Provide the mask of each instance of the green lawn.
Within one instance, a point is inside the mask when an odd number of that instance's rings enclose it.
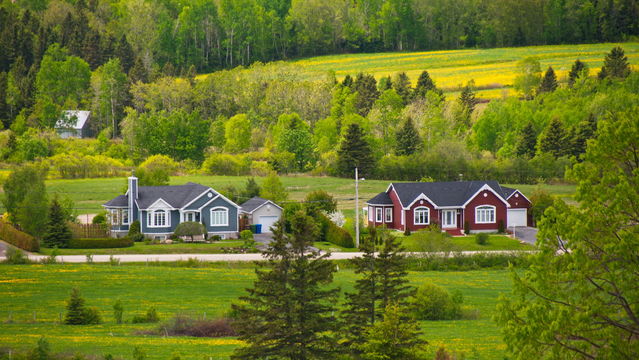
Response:
[[[211,254],[222,253],[222,247],[238,247],[242,245],[244,241],[222,241],[208,244],[200,243],[154,244],[134,243],[134,246],[125,248],[101,249],[57,249],[59,255],[80,255],[89,254],[93,255],[128,254]],[[48,255],[54,250],[47,248],[42,248],[40,253]]]
[[[151,306],[155,307],[163,320],[178,312],[210,317],[220,316],[230,309],[230,304],[253,282],[255,272],[249,267],[228,263],[209,268],[179,268],[160,266],[127,265],[113,267],[109,265],[38,265],[18,266],[0,265],[0,347],[32,348],[40,336],[46,336],[54,351],[79,352],[96,355],[112,354],[117,358],[131,358],[133,347],[138,346],[147,353],[149,360],[165,360],[178,352],[184,360],[227,359],[232,350],[239,342],[232,338],[211,339],[143,336],[134,334],[136,330],[154,327],[150,325],[114,324],[112,306],[117,299],[121,300],[125,309],[124,318],[129,319],[135,315],[144,313]],[[443,321],[422,322],[424,336],[430,343],[433,354],[439,345],[469,354],[475,348],[483,359],[503,359],[505,348],[499,330],[491,319],[498,295],[511,290],[511,281],[507,271],[494,271],[444,272],[409,272],[410,279],[415,286],[430,281],[450,289],[458,289],[463,293],[466,305],[478,310],[481,316],[475,320]],[[58,323],[72,286],[79,288],[88,305],[97,307],[105,320],[104,324],[96,326],[66,326]],[[356,275],[350,270],[341,270],[335,275],[336,284],[344,291],[351,291]],[[13,323],[4,323],[10,318]]]
[[[490,235],[488,243],[484,245],[477,244],[475,240],[475,236],[469,236],[448,238],[449,243],[451,244],[454,251],[474,251],[509,250],[535,250],[534,246],[527,244],[522,244],[519,240],[503,235]],[[407,237],[402,237],[402,245],[409,251],[424,251],[425,248],[414,234]]]

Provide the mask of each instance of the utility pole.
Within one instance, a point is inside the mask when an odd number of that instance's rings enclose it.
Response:
[[[356,248],[359,248],[360,239],[359,218],[359,203],[358,184],[359,178],[358,173],[358,169],[359,168],[355,167],[355,244]]]

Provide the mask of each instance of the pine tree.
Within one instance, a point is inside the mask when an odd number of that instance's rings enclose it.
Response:
[[[94,70],[103,63],[102,59],[102,55],[101,41],[100,34],[94,30],[90,30],[86,35],[84,39],[83,46],[83,54],[82,58],[90,65],[91,70]]]
[[[245,199],[243,200],[247,200],[256,196],[259,196],[261,190],[259,186],[253,177],[247,179],[244,192],[243,195]]]
[[[466,112],[469,118],[478,102],[474,90],[474,84],[475,86],[474,80],[471,79],[462,90],[459,99],[460,104],[464,107],[465,112]]]
[[[570,137],[571,141],[571,150],[570,148],[571,155],[573,155],[579,159],[580,155],[584,154],[586,152],[587,144],[587,140],[593,138],[597,129],[596,117],[592,114],[590,114],[587,119],[580,122],[572,132]]]
[[[86,324],[85,317],[87,309],[85,307],[85,300],[81,296],[79,290],[73,287],[70,298],[67,302],[67,314],[66,312],[64,323],[68,325],[81,325]]]
[[[396,93],[401,96],[405,104],[409,103],[413,95],[413,89],[411,88],[411,84],[409,79],[405,72],[402,72],[397,74],[392,82],[392,88],[395,89]]]
[[[131,46],[123,34],[116,46],[114,50],[115,56],[119,58],[122,67],[125,73],[129,73],[129,70],[134,66],[135,58],[133,51]]]
[[[146,83],[148,80],[148,74],[141,58],[142,57],[136,57],[133,67],[130,70],[128,74],[129,76],[129,81],[133,84],[137,82],[141,82]]]
[[[624,50],[620,47],[615,47],[606,56],[604,60],[604,66],[602,67],[598,76],[601,80],[608,77],[617,78],[626,78],[630,73],[630,69],[627,58],[625,55]]]
[[[534,157],[537,140],[537,136],[532,122],[529,122],[521,131],[519,142],[517,144],[516,153],[520,156],[524,156],[530,158]]]
[[[345,88],[346,87],[352,88],[353,83],[353,79],[350,75],[346,75],[342,82],[342,84]]]
[[[335,309],[334,305],[339,289],[326,289],[327,285],[331,284],[335,267],[327,258],[330,254],[321,254],[310,246],[319,239],[319,229],[314,220],[302,211],[297,211],[288,220],[291,225],[291,233],[285,235],[281,221],[274,230],[273,239],[263,256],[268,260],[260,265],[256,272],[257,277],[252,288],[247,289],[248,295],[240,297],[241,303],[232,305],[238,317],[234,324],[240,337],[247,345],[236,349],[232,359],[279,358],[300,359],[332,358],[337,344],[330,333],[337,328],[333,313]]]
[[[428,91],[434,91],[441,95],[444,93],[437,88],[434,82],[431,78],[428,72],[424,70],[420,75],[415,89],[415,96],[425,97]]]
[[[49,217],[45,232],[43,239],[44,243],[49,247],[55,247],[64,248],[68,247],[68,244],[72,237],[72,234],[65,218],[65,213],[60,204],[57,198],[54,198],[51,203],[49,211]]]
[[[357,166],[360,176],[369,176],[375,168],[375,160],[373,156],[372,150],[366,139],[364,132],[358,124],[350,124],[338,151],[338,156],[337,165],[340,175],[347,177],[353,176],[355,167]]]
[[[558,86],[557,79],[556,75],[552,67],[550,66],[547,70],[542,80],[537,93],[552,92],[556,90]]]
[[[567,138],[566,131],[561,121],[557,118],[553,118],[541,135],[539,141],[539,148],[541,152],[552,154],[555,157],[560,157],[566,154],[567,146],[566,142]]]
[[[411,155],[418,151],[421,148],[422,142],[417,130],[414,125],[412,118],[409,117],[404,123],[402,127],[397,131],[396,136],[396,147],[395,151],[396,155]]]
[[[393,82],[390,76],[390,75],[386,77],[382,77],[379,81],[378,86],[379,91],[382,92],[389,90],[392,88],[393,88]]]
[[[382,247],[377,259],[377,267],[379,286],[380,309],[384,309],[388,306],[394,304],[398,305],[402,307],[408,305],[408,298],[413,295],[415,291],[413,287],[408,284],[406,265],[406,258],[402,253],[405,249],[401,245],[399,240],[389,233],[383,233],[380,237]]]
[[[371,109],[374,103],[378,98],[380,94],[377,88],[374,76],[370,74],[359,73],[356,78],[353,84],[353,90],[357,92],[355,107],[360,115],[365,117]]]
[[[569,87],[573,87],[577,79],[584,78],[588,76],[589,69],[587,64],[577,59],[572,66],[570,71],[568,75],[568,83]]]

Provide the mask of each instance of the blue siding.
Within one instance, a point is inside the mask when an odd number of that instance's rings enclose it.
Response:
[[[173,232],[179,223],[180,218],[179,211],[175,210],[170,211],[171,223],[170,221],[171,227],[155,227],[151,228],[147,227],[147,211],[142,211],[141,214],[142,218],[140,219],[141,225],[141,232],[147,234],[169,233]]]
[[[206,227],[208,232],[238,232],[238,211],[237,207],[223,198],[219,197],[202,209],[201,214],[203,222]],[[228,218],[229,222],[228,226],[211,226],[210,215],[210,210],[215,207],[219,207],[220,206],[228,208]]]
[[[208,191],[213,194],[211,198],[210,198],[205,194],[201,196],[194,202],[188,206],[183,209],[184,210],[197,210],[204,205],[214,197],[218,195],[215,191],[211,190]]]

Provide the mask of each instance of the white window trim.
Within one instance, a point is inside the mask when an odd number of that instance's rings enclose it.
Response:
[[[418,207],[413,210],[413,221],[414,225],[429,225],[430,223],[430,209],[427,207],[425,207],[421,206],[423,207]],[[426,214],[426,222],[417,222],[418,216],[417,218],[418,210],[421,214],[421,212],[425,212]]]
[[[229,226],[229,209],[225,207],[218,206],[210,209],[210,226],[214,227],[218,227]],[[222,224],[214,224],[213,221],[214,217],[213,216],[214,211],[219,211],[222,210],[226,213],[226,223]]]
[[[367,210],[368,216],[368,218],[369,222],[373,222],[373,214],[374,216],[372,209],[373,208],[369,206]]]
[[[393,215],[392,208],[385,208],[385,222],[387,223],[391,223],[393,220]]]
[[[182,214],[182,222],[184,222],[191,221],[196,222],[197,215],[198,211],[194,210],[187,210],[189,211],[184,211]],[[188,214],[192,214],[193,216],[193,220],[188,220],[187,217]]]
[[[159,210],[148,211],[147,214],[147,227],[150,228],[163,228],[170,227],[171,225],[171,217],[170,210],[157,209]],[[158,212],[163,212],[165,215],[165,225],[156,225],[155,220],[155,213],[160,213]]]
[[[130,223],[129,209],[127,208],[125,209],[121,209],[121,217],[122,225],[129,225]],[[124,221],[125,216],[126,214],[126,221]]]
[[[442,218],[441,225],[442,223],[442,228],[456,228],[457,226],[457,210],[455,209],[448,209],[444,210],[441,210]],[[452,215],[452,223],[450,224],[446,224],[446,214],[448,214],[449,213],[453,214]]]
[[[378,223],[382,223],[383,221],[383,208],[379,207],[376,207],[375,210],[375,222]]]
[[[475,208],[475,223],[478,224],[492,224],[496,223],[496,207],[492,205],[480,205],[476,207]],[[479,217],[480,212],[485,212],[487,213],[483,216],[488,219],[488,210],[492,210],[493,216],[492,215],[493,221],[481,221],[479,220],[480,216]]]

